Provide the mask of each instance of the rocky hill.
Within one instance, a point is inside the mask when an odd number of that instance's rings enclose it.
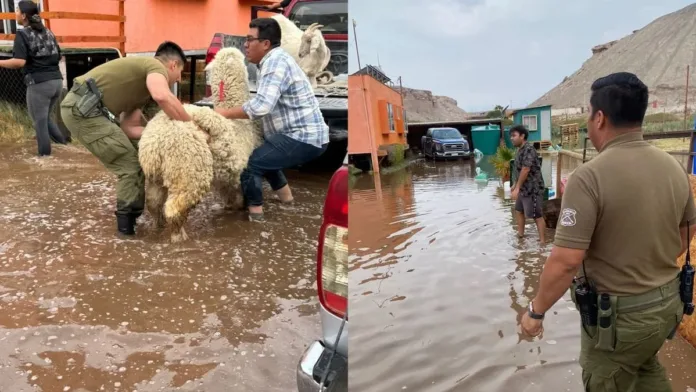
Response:
[[[692,4],[678,11],[662,16],[641,29],[619,40],[595,46],[592,50],[592,56],[573,74],[566,78],[559,84],[534,102],[530,106],[554,104],[554,109],[559,109],[586,106],[591,83],[598,78],[617,71],[626,71],[635,73],[650,87],[651,101],[657,100],[661,112],[663,107],[683,110],[686,85],[686,67],[690,64],[691,72],[688,103],[696,105],[696,45],[696,4]]]
[[[450,121],[463,120],[467,119],[467,115],[465,111],[457,106],[457,101],[449,97],[433,95],[431,91],[414,89],[403,87],[404,104],[408,121],[412,123],[417,122],[440,121]]]

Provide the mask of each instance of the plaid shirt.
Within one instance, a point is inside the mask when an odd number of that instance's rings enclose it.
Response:
[[[319,107],[318,101],[307,77],[293,58],[287,52],[280,48],[275,48],[265,55],[259,64],[260,68],[258,87],[256,95],[242,106],[245,113],[252,119],[262,118],[265,138],[276,134],[283,134],[298,141],[320,147],[329,142],[328,127],[325,123]]]

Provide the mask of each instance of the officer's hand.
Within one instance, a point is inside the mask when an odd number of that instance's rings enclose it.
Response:
[[[521,329],[523,333],[532,337],[535,337],[539,335],[543,332],[543,320],[532,319],[526,311],[522,316],[520,324],[521,325]]]

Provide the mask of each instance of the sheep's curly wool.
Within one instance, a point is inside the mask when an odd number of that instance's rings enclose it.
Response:
[[[154,116],[145,129],[139,143],[139,160],[146,179],[146,206],[159,228],[167,222],[172,226],[172,242],[178,242],[187,238],[183,227],[190,209],[194,207],[210,189],[213,176],[213,158],[206,141],[206,136],[191,123],[171,120],[164,112],[161,111]],[[192,114],[206,109],[190,105],[184,105],[186,111]]]
[[[275,15],[271,17],[277,21],[281,29],[281,47],[285,49],[296,61],[305,74],[307,75],[313,88],[317,86],[317,79],[327,82],[331,81],[334,77],[328,71],[324,71],[330,62],[331,57],[331,53],[325,42],[323,35],[319,29],[324,26],[314,23],[309,26],[304,32],[300,29],[291,21],[283,15]]]
[[[229,208],[242,202],[240,188],[240,173],[246,166],[253,149],[261,143],[261,131],[251,120],[228,120],[209,108],[192,105],[184,105],[185,110],[191,115],[193,122],[173,121],[162,110],[150,120],[144,130],[139,145],[139,159],[146,178],[146,205],[159,228],[166,223],[172,226],[171,242],[183,241],[188,238],[183,228],[189,213],[214,186]],[[237,48],[227,48],[220,51],[206,69],[210,71],[210,79],[213,89],[215,106],[224,107],[239,106],[249,98],[248,77],[243,55]],[[210,141],[206,143],[206,136],[202,130],[210,135]]]

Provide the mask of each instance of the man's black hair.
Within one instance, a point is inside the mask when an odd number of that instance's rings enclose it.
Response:
[[[516,125],[510,128],[510,135],[514,132],[518,133],[519,135],[523,136],[523,137],[525,141],[527,140],[529,135],[529,131],[527,129],[524,125]]]
[[[181,47],[175,43],[170,41],[166,41],[160,44],[155,53],[155,57],[158,57],[166,59],[176,60],[180,61],[181,65],[186,64],[186,57]]]
[[[251,21],[248,28],[254,28],[258,29],[258,36],[259,40],[269,40],[272,48],[280,46],[281,40],[281,29],[278,23],[275,19],[269,18],[259,18]]]
[[[593,117],[598,110],[602,111],[612,125],[619,128],[623,127],[640,126],[642,123],[648,106],[649,94],[648,88],[635,74],[626,72],[617,72],[598,79],[592,84],[591,89],[592,93],[590,99],[592,110],[591,116]]]

